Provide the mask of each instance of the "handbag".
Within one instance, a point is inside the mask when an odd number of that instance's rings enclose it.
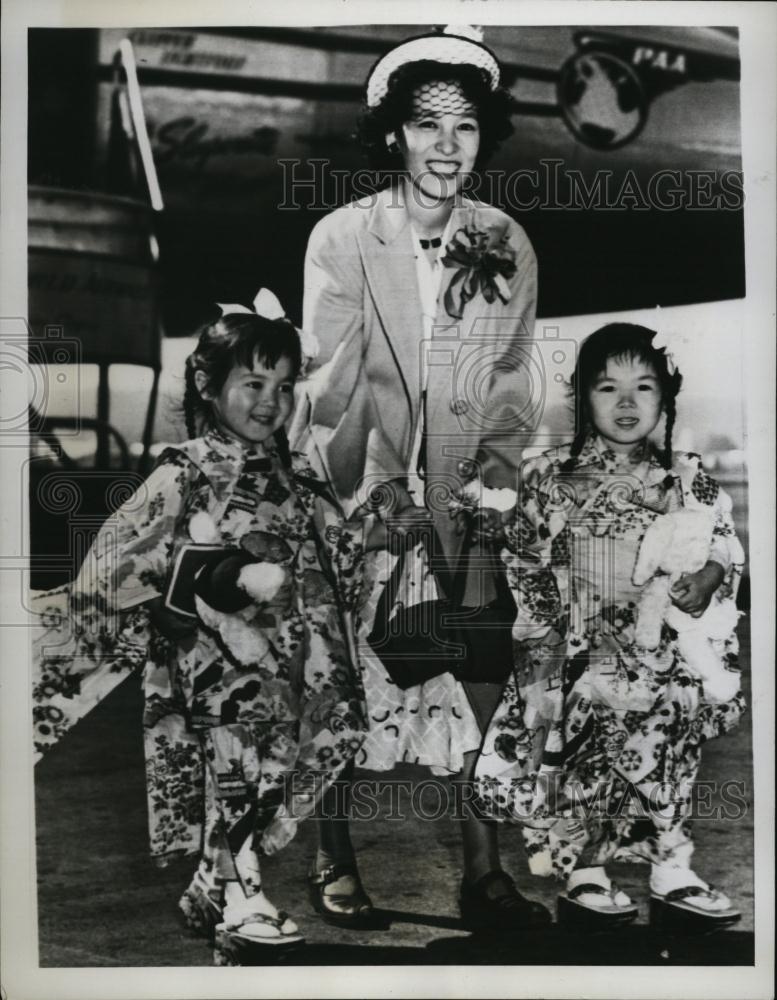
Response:
[[[420,535],[441,597],[410,606],[395,605],[409,545],[414,544],[408,539],[380,596],[372,629],[366,640],[396,685],[404,690],[448,671],[461,681],[503,683],[513,669],[512,629],[517,609],[504,574],[494,563],[494,579],[497,597],[482,607],[461,607],[461,599],[466,581],[467,555],[471,534],[466,538],[456,572],[452,574],[444,563],[440,540],[434,527]]]

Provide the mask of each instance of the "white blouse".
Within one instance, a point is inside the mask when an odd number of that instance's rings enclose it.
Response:
[[[437,317],[438,305],[443,267],[441,260],[450,237],[453,214],[451,214],[441,237],[441,244],[434,259],[430,261],[420,242],[420,237],[411,223],[411,229],[415,255],[416,271],[423,318],[423,346],[432,339],[434,325]],[[419,470],[418,465],[424,431],[425,411],[425,395],[428,378],[427,350],[425,346],[420,352],[422,398],[419,417],[408,469],[409,491],[416,505],[422,506],[424,502],[424,479],[423,470]]]

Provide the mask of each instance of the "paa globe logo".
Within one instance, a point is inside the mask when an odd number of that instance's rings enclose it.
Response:
[[[607,52],[589,51],[575,54],[566,61],[560,71],[557,94],[558,102],[563,119],[573,134],[586,145],[599,149],[615,149],[634,139],[645,125],[649,103],[642,81],[633,67],[618,57]]]

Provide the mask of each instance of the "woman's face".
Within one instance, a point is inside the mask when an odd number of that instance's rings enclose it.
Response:
[[[415,92],[411,119],[405,123],[396,138],[404,159],[404,165],[414,188],[431,200],[445,200],[454,196],[464,183],[466,175],[474,169],[480,143],[480,132],[476,107],[468,101],[462,92],[459,84],[441,82],[424,86]]]

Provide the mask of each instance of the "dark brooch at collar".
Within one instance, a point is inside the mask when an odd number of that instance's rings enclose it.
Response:
[[[442,241],[441,237],[434,237],[436,238],[426,239],[419,238],[418,241],[422,249],[426,250],[431,249],[437,249],[442,245]]]
[[[249,455],[246,460],[243,467],[243,471],[249,473],[269,473],[273,468],[273,461],[269,456]]]

